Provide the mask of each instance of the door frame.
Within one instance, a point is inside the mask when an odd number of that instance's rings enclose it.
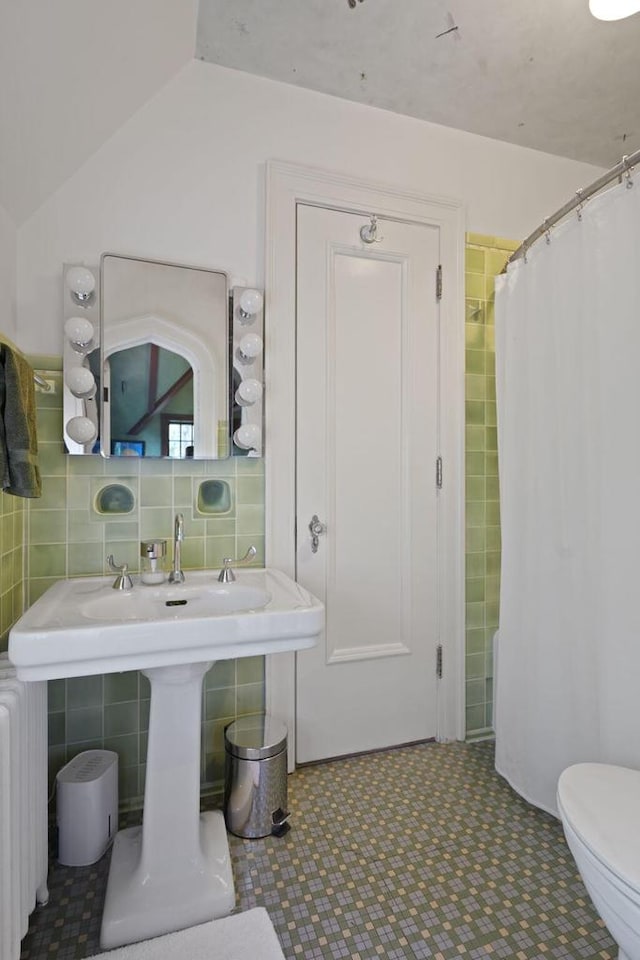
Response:
[[[266,162],[265,320],[265,528],[267,565],[276,567],[296,579],[295,519],[296,515],[295,455],[296,439],[296,209],[299,202],[368,216],[375,214],[409,222],[436,226],[440,229],[443,290],[440,306],[440,384],[446,384],[446,403],[441,403],[439,454],[443,461],[443,485],[439,495],[438,584],[441,642],[443,647],[444,670],[437,691],[437,736],[438,740],[464,739],[464,216],[461,201],[428,195],[306,166],[279,161]],[[267,655],[265,662],[265,710],[286,722],[289,733],[289,768],[295,768],[295,654]]]

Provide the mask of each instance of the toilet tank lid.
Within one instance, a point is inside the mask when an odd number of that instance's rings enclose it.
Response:
[[[640,808],[640,771],[622,766],[597,763],[581,763],[569,767],[561,774],[558,784],[558,806],[562,817],[594,856],[621,879],[634,888],[640,890],[640,832],[637,827]]]

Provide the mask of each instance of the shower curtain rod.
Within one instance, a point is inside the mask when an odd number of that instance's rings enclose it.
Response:
[[[621,182],[623,175],[629,176],[633,167],[640,162],[640,149],[630,155],[624,156],[620,162],[585,188],[577,190],[575,196],[560,208],[550,217],[545,219],[541,225],[529,235],[510,257],[502,272],[506,272],[508,265],[524,257],[534,242],[547,233],[555,225],[575,209],[580,207],[587,200],[617,179]]]

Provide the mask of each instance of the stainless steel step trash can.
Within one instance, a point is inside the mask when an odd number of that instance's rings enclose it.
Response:
[[[287,728],[283,723],[267,715],[256,715],[237,719],[225,728],[225,788],[224,807],[227,829],[236,836],[253,839],[271,835],[282,836],[289,828],[287,802]]]

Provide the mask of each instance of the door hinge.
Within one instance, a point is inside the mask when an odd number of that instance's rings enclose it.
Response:
[[[436,487],[441,490],[443,483],[443,466],[442,457],[438,456],[436,460]]]
[[[442,297],[443,284],[442,265],[438,265],[436,272],[436,297],[437,301],[440,301]]]
[[[109,400],[109,388],[107,387],[103,387],[103,402],[108,404]]]
[[[443,675],[443,649],[442,644],[438,644],[436,651],[436,675],[438,679],[441,679]]]

